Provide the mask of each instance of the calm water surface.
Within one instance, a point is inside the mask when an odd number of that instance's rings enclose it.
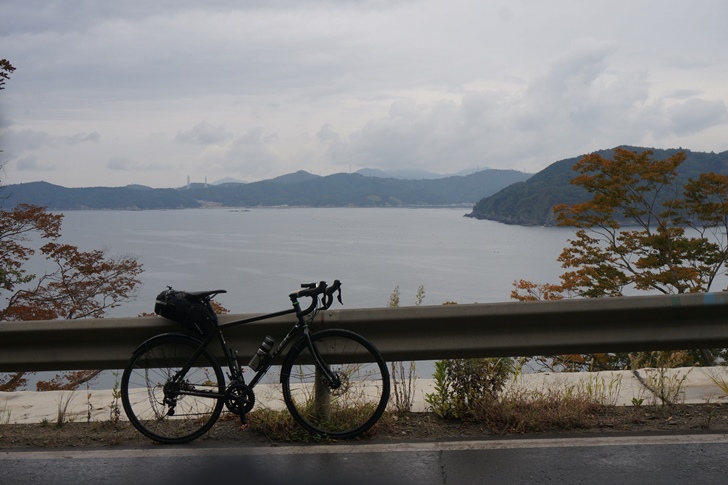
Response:
[[[105,248],[110,255],[135,255],[144,266],[138,298],[114,310],[110,316],[127,317],[153,311],[155,296],[168,285],[187,290],[226,289],[229,293],[216,298],[233,313],[255,313],[287,309],[289,302],[286,296],[303,282],[339,279],[343,282],[344,308],[384,307],[394,288],[399,287],[402,306],[414,305],[418,286],[423,285],[426,294],[423,305],[439,305],[447,301],[464,303],[508,301],[513,282],[521,278],[539,282],[556,282],[563,271],[556,259],[572,233],[571,229],[512,226],[462,217],[465,209],[394,209],[338,208],[324,209],[290,208],[280,209],[263,208],[250,210],[206,209],[168,211],[66,211],[63,226],[64,241],[86,250]],[[95,388],[111,388],[115,380],[110,371],[93,384]],[[417,363],[419,377],[432,377],[432,362]],[[721,277],[715,289],[725,288],[727,278]]]
[[[115,309],[111,316],[133,316],[153,309],[154,296],[168,285],[187,290],[226,289],[229,293],[217,298],[234,313],[273,311],[287,307],[287,294],[303,282],[342,279],[345,308],[385,307],[394,288],[399,286],[402,306],[414,304],[417,288],[422,284],[426,293],[424,305],[438,305],[446,301],[462,303],[507,301],[514,280],[556,281],[561,269],[555,259],[572,233],[569,229],[513,226],[463,217],[464,209],[378,209],[352,208],[310,209],[305,208],[275,209],[266,208],[248,210],[210,209],[167,211],[66,211],[63,226],[64,240],[85,250],[106,248],[111,255],[136,255],[144,266],[143,283],[137,300]]]
[[[143,265],[142,284],[137,299],[114,309],[109,316],[128,317],[153,311],[155,296],[168,285],[185,290],[225,289],[229,291],[216,299],[233,313],[255,313],[288,309],[288,294],[303,282],[342,279],[344,308],[385,307],[394,288],[399,287],[402,306],[415,305],[417,288],[422,285],[425,291],[424,305],[439,305],[447,301],[464,303],[508,301],[513,282],[521,278],[542,282],[556,281],[561,269],[556,258],[572,233],[569,229],[512,226],[462,217],[466,209],[392,209],[340,208],[322,209],[292,208],[280,209],[263,208],[250,210],[208,209],[166,211],[66,211],[62,228],[63,240],[84,250],[106,249],[109,255],[135,255]],[[94,389],[112,388],[116,377],[108,370],[91,384]],[[433,362],[420,362],[417,368],[419,377],[432,377]],[[40,373],[31,383],[40,378],[48,378],[55,373]]]

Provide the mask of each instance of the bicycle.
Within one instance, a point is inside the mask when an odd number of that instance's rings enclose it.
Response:
[[[337,280],[330,287],[324,282],[301,285],[302,289],[289,295],[292,305],[290,309],[219,324],[211,305],[212,298],[227,291],[176,292],[185,306],[206,310],[202,313],[191,311],[187,323],[197,329],[197,335],[183,332],[173,332],[154,336],[143,343],[134,351],[121,379],[121,399],[128,419],[140,433],[160,443],[173,444],[192,441],[207,432],[219,418],[224,407],[240,418],[241,426],[245,425],[246,415],[255,405],[254,389],[271,368],[278,357],[291,345],[281,364],[280,380],[284,402],[293,419],[310,434],[335,439],[347,439],[357,437],[372,427],[382,415],[387,405],[390,392],[390,381],[387,367],[377,348],[362,335],[343,329],[327,329],[312,333],[308,328],[318,311],[327,309],[332,305],[335,293],[341,304],[341,283]],[[235,350],[228,348],[223,333],[224,328],[268,319],[295,313],[296,322],[276,347],[273,337],[267,336],[248,365],[256,373],[247,384]],[[224,355],[230,382],[226,385],[222,367],[208,347],[216,338]],[[299,298],[311,297],[311,304],[306,308],[300,307]],[[210,324],[208,332],[201,329],[202,323]],[[170,287],[166,296],[175,291]]]

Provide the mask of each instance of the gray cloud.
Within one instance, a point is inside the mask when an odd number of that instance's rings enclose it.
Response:
[[[387,117],[369,121],[358,133],[348,139],[327,128],[319,133],[320,139],[329,143],[331,157],[341,163],[352,161],[362,166],[389,167],[410,167],[415,165],[433,170],[452,162],[471,167],[488,165],[494,161],[517,167],[520,161],[526,170],[548,161],[538,149],[552,150],[564,145],[588,152],[596,139],[612,140],[614,145],[629,141],[630,133],[644,116],[641,111],[649,108],[647,86],[639,72],[615,77],[609,70],[608,57],[615,50],[609,46],[590,45],[580,47],[555,60],[543,74],[536,76],[523,92],[515,94],[501,91],[476,91],[463,96],[460,102],[442,101],[427,105],[406,101],[393,103]]]
[[[200,122],[189,130],[180,132],[175,136],[175,140],[184,143],[192,143],[202,145],[220,145],[231,139],[234,136],[228,132],[223,126],[214,126],[206,122]]]
[[[54,138],[48,133],[27,129],[18,131],[12,130],[8,130],[3,133],[3,139],[5,144],[4,149],[5,155],[10,160],[23,156],[27,151],[36,150],[48,146],[54,145]]]
[[[224,168],[230,170],[251,175],[265,174],[270,167],[281,163],[282,159],[277,147],[278,138],[276,134],[266,133],[262,127],[250,128],[245,134],[238,137],[231,143],[223,157],[219,162]]]
[[[19,157],[28,152],[36,151],[48,147],[55,147],[61,145],[73,146],[85,143],[98,143],[100,140],[100,134],[96,132],[90,133],[78,133],[68,136],[54,136],[50,133],[28,129],[19,131],[9,130],[4,133],[4,137],[7,141],[8,145],[8,152],[11,158]]]
[[[679,104],[674,105],[667,109],[667,116],[673,132],[680,135],[699,133],[708,128],[728,122],[728,110],[724,101],[711,101],[695,98],[691,98]]]
[[[715,128],[725,124],[728,101],[723,51],[728,35],[722,23],[728,16],[728,5],[721,0],[665,1],[660,9],[638,2],[511,2],[501,4],[471,0],[354,1],[308,0],[111,2],[41,0],[0,4],[3,53],[17,69],[0,95],[3,104],[0,131],[9,179],[27,181],[53,167],[64,167],[52,173],[55,183],[130,183],[142,175],[150,185],[164,186],[175,173],[215,179],[230,176],[248,180],[303,169],[322,174],[364,166],[454,171],[479,166],[509,167],[535,171],[560,158],[626,143],[720,151],[728,149],[727,141]],[[13,165],[26,168],[14,175]]]
[[[108,160],[106,167],[113,170],[125,171],[134,169],[133,163],[129,160],[124,158],[115,157]]]
[[[40,163],[37,157],[33,155],[28,155],[18,159],[15,164],[15,168],[20,171],[42,171],[42,172],[55,170],[56,166],[48,164]]]
[[[71,145],[75,145],[88,142],[93,143],[98,143],[101,137],[99,133],[95,132],[91,133],[79,133],[65,138],[64,140],[66,144]]]

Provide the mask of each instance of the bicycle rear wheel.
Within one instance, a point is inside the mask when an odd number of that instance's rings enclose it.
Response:
[[[179,334],[156,336],[144,343],[133,355],[121,378],[121,398],[127,417],[136,429],[147,437],[162,443],[171,444],[188,442],[206,433],[219,417],[224,404],[223,396],[225,387],[224,375],[217,361],[205,348],[194,361],[190,362],[203,343],[197,339]],[[182,367],[189,363],[193,364],[182,379],[174,380]]]
[[[311,335],[311,342],[325,364],[337,378],[337,382],[329,382],[317,368],[305,337],[301,339],[289,351],[281,371],[284,400],[292,416],[301,426],[312,434],[341,439],[353,438],[363,433],[376,423],[386,408],[390,392],[389,371],[378,350],[365,338],[353,332],[341,329],[329,329]]]

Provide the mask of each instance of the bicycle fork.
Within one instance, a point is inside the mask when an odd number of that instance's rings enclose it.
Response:
[[[321,421],[328,421],[331,409],[331,391],[341,388],[342,382],[339,374],[331,370],[330,366],[325,363],[318,350],[311,340],[307,328],[304,333],[309,351],[314,361],[315,368],[314,375],[314,397],[313,401],[315,413]]]

